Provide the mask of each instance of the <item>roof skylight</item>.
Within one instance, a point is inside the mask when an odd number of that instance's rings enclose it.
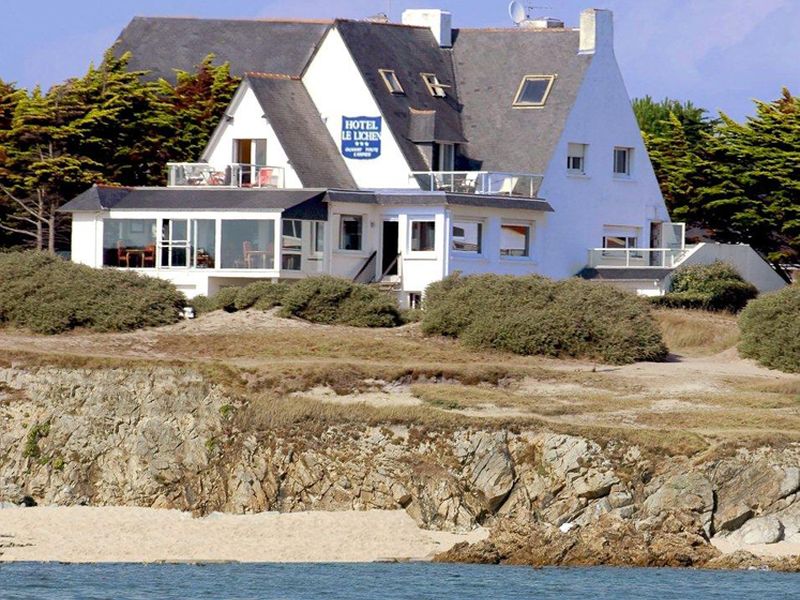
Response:
[[[450,87],[449,85],[442,84],[438,79],[437,75],[430,73],[421,73],[421,76],[432,96],[440,98],[444,98],[447,96],[446,89]]]
[[[555,75],[527,75],[523,78],[512,106],[519,108],[534,108],[544,106],[550,93],[553,83],[555,79]]]
[[[400,95],[405,93],[394,70],[388,69],[379,69],[379,72],[386,86],[390,93]]]

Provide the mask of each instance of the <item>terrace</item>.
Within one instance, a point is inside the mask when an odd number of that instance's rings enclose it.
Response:
[[[429,191],[440,191],[456,193],[517,196],[531,199],[536,197],[543,178],[540,174],[483,171],[420,171],[410,173],[409,180],[415,180],[422,190]]]
[[[168,187],[223,187],[246,188],[285,188],[285,179],[284,168],[266,165],[238,163],[233,163],[221,169],[206,163],[195,163],[184,162],[180,163],[168,163]]]

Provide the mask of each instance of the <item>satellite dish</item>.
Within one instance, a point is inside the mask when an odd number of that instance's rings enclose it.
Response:
[[[508,11],[511,18],[513,22],[517,25],[519,25],[527,19],[527,11],[525,7],[522,3],[517,0],[512,0],[508,7]]]

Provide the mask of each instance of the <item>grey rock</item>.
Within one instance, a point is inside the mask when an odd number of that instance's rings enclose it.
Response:
[[[643,507],[647,514],[652,516],[679,511],[688,511],[697,515],[703,528],[707,535],[711,536],[711,526],[712,512],[714,505],[714,493],[710,481],[700,473],[693,471],[688,473],[682,473],[668,478],[662,482],[656,482],[650,487],[655,489],[645,500]]]
[[[749,520],[737,531],[733,535],[734,538],[742,543],[749,544],[770,544],[778,542],[783,538],[784,528],[780,520],[772,516],[767,516]]]

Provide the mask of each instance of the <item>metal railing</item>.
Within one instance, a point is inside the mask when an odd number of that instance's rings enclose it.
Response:
[[[429,171],[427,172],[413,172],[409,175],[409,179],[414,179],[421,189],[428,191],[442,191],[456,193],[504,195],[534,198],[537,194],[543,178],[540,174],[483,171]]]
[[[690,248],[594,248],[589,250],[589,259],[588,264],[590,268],[601,267],[638,267],[673,268],[678,265],[689,252]]]
[[[264,165],[233,163],[220,170],[207,163],[168,163],[168,187],[226,187],[285,188],[285,175],[284,168]]]

